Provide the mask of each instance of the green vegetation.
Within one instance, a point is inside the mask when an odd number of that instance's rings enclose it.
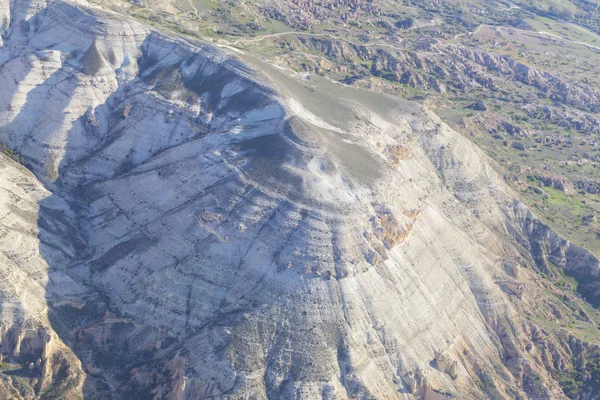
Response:
[[[565,393],[571,398],[575,398],[584,393],[597,393],[600,389],[600,353],[595,353],[587,360],[582,360],[583,362],[574,357],[572,361],[572,365],[582,365],[578,368],[576,367],[570,368],[558,374],[557,377]]]
[[[18,364],[12,363],[5,360],[0,363],[0,372],[10,371],[15,370],[20,368],[22,367]]]
[[[0,142],[0,153],[1,153],[7,156],[17,162],[21,164],[25,163],[24,162],[24,159],[16,152],[7,145],[7,144]]]

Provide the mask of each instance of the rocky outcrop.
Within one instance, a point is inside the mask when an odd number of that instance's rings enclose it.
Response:
[[[563,177],[557,177],[543,174],[534,176],[545,186],[550,187],[563,191],[567,195],[574,195],[576,190],[573,184],[567,179]]]
[[[574,86],[563,78],[550,72],[538,70],[515,60],[508,56],[495,55],[481,50],[475,50],[460,46],[453,46],[446,49],[451,53],[456,55],[466,61],[468,67],[470,61],[476,65],[485,67],[489,71],[506,79],[515,80],[529,86],[535,87],[551,99],[568,104],[580,109],[595,112],[600,108],[600,93],[588,85]],[[478,73],[471,63],[469,70]]]
[[[381,6],[377,2],[362,0],[340,0],[316,2],[311,0],[262,0],[258,2],[258,7],[265,16],[281,21],[297,29],[309,29],[312,25],[325,21],[345,23],[355,18],[358,13],[363,12],[373,15],[378,15],[381,11]]]
[[[579,181],[575,182],[575,186],[579,189],[591,194],[600,194],[600,181],[588,180],[581,180],[583,181]]]
[[[534,217],[532,213],[521,204],[514,204],[514,218],[522,225],[513,231],[517,240],[525,247],[537,266],[546,274],[553,275],[554,273],[550,267],[549,263],[556,265],[579,282],[578,289],[589,301],[597,307],[600,306],[600,287],[597,279],[600,274],[600,262],[590,251],[570,242],[553,231],[546,225]]]
[[[562,396],[552,360],[569,363],[566,348],[553,332],[544,332],[527,319],[531,308],[545,313],[550,306],[529,296],[546,290],[532,266],[531,259],[553,258],[566,270],[592,271],[597,260],[556,238],[546,245],[534,239],[552,235],[533,222],[480,150],[420,105],[327,82],[305,82],[246,53],[239,58],[203,43],[193,43],[154,31],[141,24],[78,2],[3,2],[11,26],[6,30],[1,51],[0,87],[7,96],[0,96],[0,139],[17,152],[37,179],[11,161],[20,173],[2,173],[11,186],[1,198],[10,214],[2,223],[2,321],[8,344],[0,350],[6,360],[39,362],[41,385],[30,397],[39,397],[66,376],[73,378],[59,388],[99,398],[293,398],[386,398],[477,399],[491,393],[500,398],[526,397],[551,398]],[[506,293],[520,284],[528,286],[519,296]],[[540,331],[535,347],[527,348],[533,330]],[[60,351],[66,361],[46,366]],[[54,371],[56,365],[68,365],[65,375]],[[36,329],[22,331],[26,320]],[[8,391],[17,384],[2,380]]]
[[[457,379],[457,369],[458,361],[452,359],[448,353],[444,351],[436,351],[434,354],[435,358],[434,358],[436,366],[440,371],[446,373],[453,379]]]
[[[529,117],[542,121],[552,123],[568,129],[573,129],[591,137],[600,134],[600,121],[591,114],[586,113],[571,109],[567,110],[557,107],[543,106],[539,104],[528,104],[523,107]]]

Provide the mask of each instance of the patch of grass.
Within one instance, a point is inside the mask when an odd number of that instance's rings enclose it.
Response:
[[[4,362],[0,363],[0,372],[16,370],[21,368],[22,367],[18,364],[11,363],[6,361],[2,361]]]

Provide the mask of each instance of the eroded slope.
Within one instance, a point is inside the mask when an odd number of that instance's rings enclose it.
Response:
[[[573,310],[555,313],[550,299],[564,294],[540,279],[533,266],[551,262],[590,282],[585,293],[592,301],[597,294],[598,259],[545,229],[517,200],[478,149],[421,106],[319,80],[306,83],[245,53],[237,57],[203,44],[185,42],[110,13],[69,2],[4,2],[5,26],[1,55],[0,136],[53,193],[33,198],[31,209],[53,210],[55,241],[31,230],[18,234],[41,259],[37,272],[44,281],[65,280],[69,285],[40,284],[35,299],[39,307],[26,313],[32,324],[55,332],[79,358],[87,376],[81,393],[102,398],[189,398],[253,396],[260,398],[481,398],[483,393],[501,398],[556,398],[562,394],[556,378],[571,367],[573,351],[585,358],[595,347],[565,331],[548,328],[543,322],[569,319],[583,311],[582,324],[593,332],[595,316],[580,299],[572,299]],[[1,265],[8,273],[25,269],[22,262]],[[37,230],[43,233],[48,219],[38,210]],[[11,319],[3,316],[3,329],[22,329]],[[12,359],[3,339],[2,353]],[[10,252],[12,242],[4,243],[3,252]],[[6,288],[4,298],[16,297]]]

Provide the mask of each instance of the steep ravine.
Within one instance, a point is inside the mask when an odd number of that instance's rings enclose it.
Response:
[[[3,155],[1,161],[2,227],[1,352],[4,358],[0,389],[16,397],[145,399],[262,398],[430,398],[561,398],[558,375],[595,351],[592,344],[538,321],[566,322],[579,310],[554,312],[552,299],[562,293],[537,273],[547,259],[586,283],[581,291],[596,303],[598,260],[546,229],[519,203],[479,149],[419,105],[326,82],[304,82],[249,55],[236,56],[202,43],[193,43],[151,30],[135,21],[76,2],[32,0],[0,2],[4,20],[0,61],[0,140],[17,152],[37,178]]]

